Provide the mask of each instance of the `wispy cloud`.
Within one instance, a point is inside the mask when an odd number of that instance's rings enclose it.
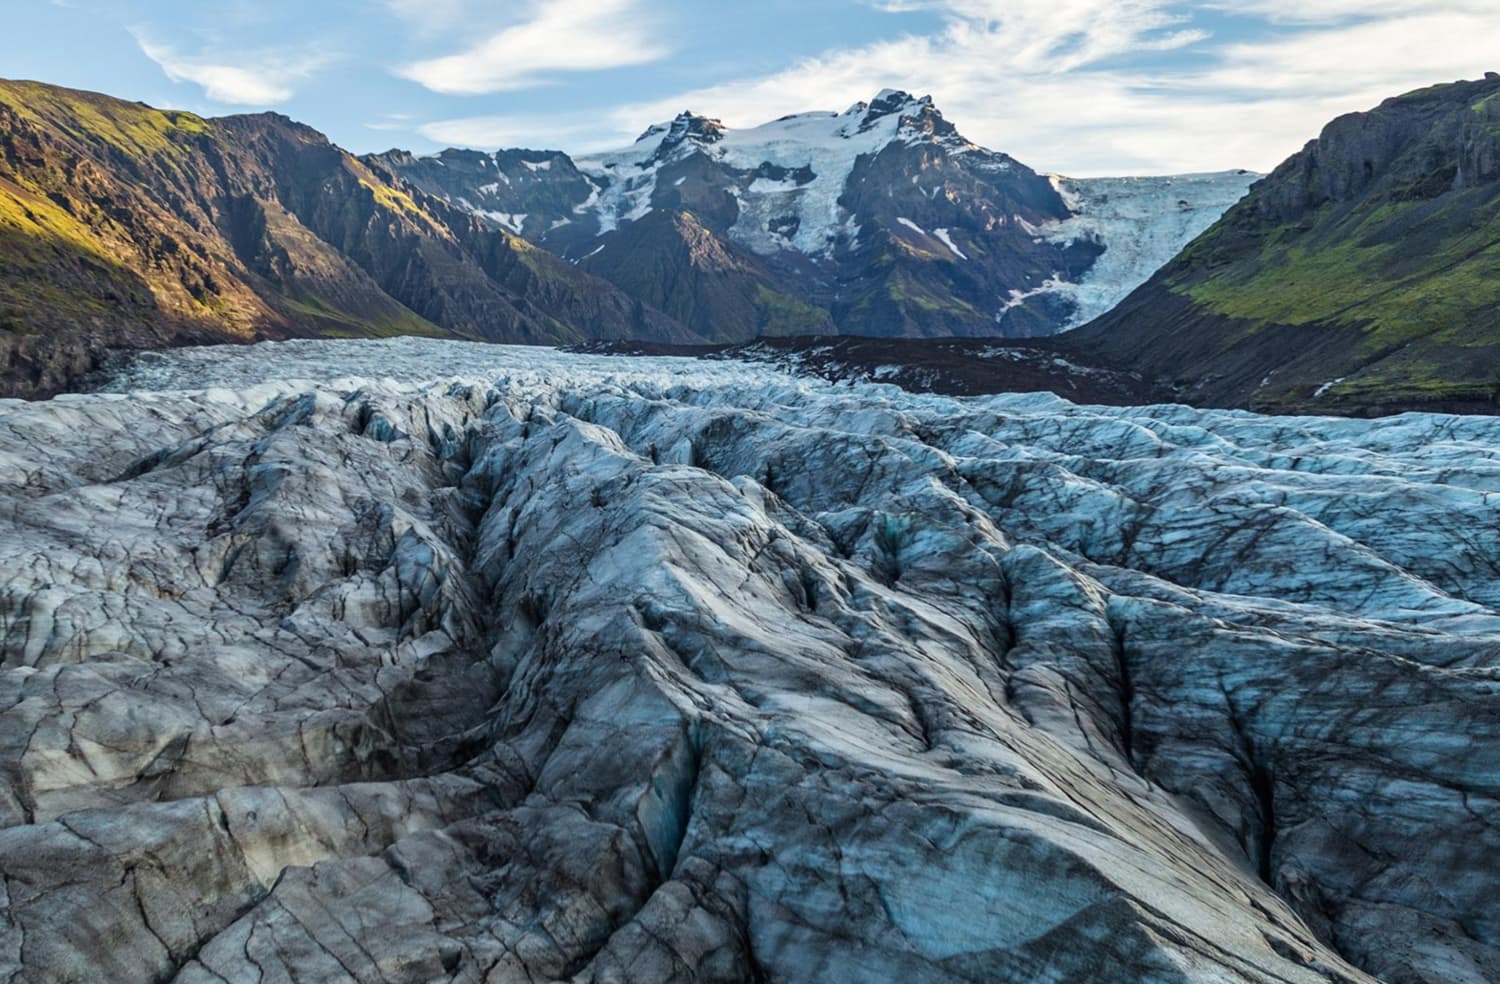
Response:
[[[200,85],[209,101],[246,106],[270,106],[285,102],[295,95],[297,86],[334,60],[329,53],[311,49],[240,52],[215,51],[186,54],[172,46],[155,40],[138,28],[133,34],[142,52],[159,66],[169,79],[175,82],[188,82]]]
[[[396,72],[436,92],[450,94],[483,94],[522,89],[546,84],[554,74],[584,72],[647,64],[666,56],[668,50],[651,28],[651,19],[638,0],[538,0],[527,20],[507,27],[463,51],[402,66]]]
[[[392,15],[403,21],[419,37],[428,38],[443,34],[460,25],[468,18],[472,16],[471,5],[467,0],[385,0],[385,5]]]
[[[1180,0],[893,0],[885,9],[928,10],[942,15],[939,30],[823,53],[767,75],[738,79],[608,111],[609,128],[624,132],[690,107],[743,126],[804,109],[842,107],[887,85],[930,94],[969,137],[1040,167],[1083,173],[1144,173],[1246,167],[1268,170],[1318,132],[1328,119],[1422,84],[1480,74],[1497,60],[1492,39],[1500,36],[1500,5],[1491,0],[1393,0],[1378,7],[1358,0],[1247,0],[1222,7],[1250,27],[1235,39],[1215,37],[1191,24],[1191,13],[1218,5]],[[1179,56],[1141,57],[1152,52],[1177,51]]]
[[[437,144],[485,149],[524,146],[536,149],[566,149],[576,152],[614,146],[626,140],[617,120],[608,114],[569,112],[552,114],[542,119],[526,115],[493,115],[458,118],[425,123],[414,128],[421,136]]]
[[[376,120],[364,123],[363,125],[365,129],[378,132],[413,132],[416,128],[416,122],[411,114],[401,113],[386,113]]]
[[[1288,24],[1331,24],[1356,21],[1367,22],[1388,20],[1422,14],[1441,13],[1482,13],[1494,10],[1493,0],[1382,0],[1377,5],[1365,0],[1208,0],[1205,6],[1237,14],[1263,17],[1275,23]]]

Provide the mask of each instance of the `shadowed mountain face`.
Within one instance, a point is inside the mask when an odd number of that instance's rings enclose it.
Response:
[[[150,348],[198,340],[241,340],[307,335],[447,334],[488,340],[548,342],[630,337],[690,340],[693,334],[605,283],[473,217],[412,190],[335,147],[315,131],[274,114],[210,120],[37,83],[0,84],[0,394],[41,396],[69,387],[110,347]]]
[[[1078,333],[1077,343],[1173,386],[1181,398],[1211,405],[1326,412],[1388,412],[1405,409],[1500,411],[1500,74],[1480,80],[1436,86],[1386,101],[1371,112],[1342,117],[1264,180],[1213,227],[1113,311]]]
[[[834,333],[886,337],[1045,336],[1092,317],[1144,279],[1242,194],[1253,176],[1245,172],[1172,178],[1078,181],[1041,175],[1010,157],[966,141],[928,99],[888,90],[843,112],[806,112],[740,131],[691,112],[648,129],[633,146],[620,151],[572,158],[552,151],[507,150],[491,155],[453,149],[428,159],[397,151],[367,159],[496,226],[525,236],[604,277],[644,303],[659,307],[713,342],[739,342],[753,337]]]
[[[293,342],[144,354],[103,394],[0,407],[0,718],[0,976],[15,980],[605,982],[957,981],[1182,984],[1486,984],[1499,979],[1500,567],[1500,420],[1416,415],[1378,421],[1272,418],[1178,407],[1088,408],[1040,395],[957,400],[883,387],[819,383],[733,362],[611,358],[422,339]]]

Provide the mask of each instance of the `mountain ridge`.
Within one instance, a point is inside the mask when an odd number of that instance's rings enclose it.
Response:
[[[412,188],[340,149],[312,128],[275,113],[206,118],[36,82],[0,82],[0,250],[6,273],[0,280],[0,392],[39,397],[70,388],[110,349],[305,336],[421,334],[510,341],[569,342],[608,336],[693,340],[695,335],[583,271]]]
[[[565,345],[614,340],[679,344],[737,343],[764,336],[855,334],[896,338],[1050,334],[1101,291],[1085,278],[1116,228],[1069,203],[1089,199],[1060,181],[966,140],[929,99],[890,89],[843,111],[795,114],[745,132],[692,112],[647,129],[631,149],[575,159],[554,150],[448,151],[429,159],[398,150],[356,159],[312,128],[274,112],[211,119],[37,82],[0,82],[0,253],[8,261],[0,286],[0,393],[38,398],[76,387],[109,350],[285,338],[412,334]],[[1250,177],[1240,173],[1178,201],[1160,253],[1237,197]],[[1140,279],[1151,264],[1117,252],[1113,278]],[[447,173],[481,202],[432,180],[430,171]],[[1123,227],[1139,228],[1145,213],[1138,207]],[[1129,188],[1115,198],[1150,200]]]
[[[695,277],[681,258],[692,251],[683,238],[713,237],[729,316],[690,323],[715,343],[735,343],[762,335],[799,334],[831,324],[833,333],[891,337],[1044,336],[1081,323],[1145,278],[1241,195],[1255,176],[1243,171],[1192,179],[1076,180],[1038,173],[1009,155],[974,145],[925,97],[889,88],[844,110],[796,113],[747,129],[729,128],[713,117],[690,110],[650,127],[627,149],[570,156],[557,150],[445,151],[425,158],[398,150],[371,156],[424,190],[550,249],[651,303],[661,296],[616,273],[635,261],[661,269],[668,280]],[[1151,209],[1136,207],[1131,223],[1090,222],[1093,207],[1129,213],[1132,199],[1151,204],[1173,231],[1143,251],[1132,243]],[[1090,279],[1101,255],[1119,246],[1134,262],[1105,267],[1111,283]],[[787,303],[761,304],[767,294],[792,300],[801,315],[786,323]],[[658,212],[692,217],[673,224],[649,217]]]

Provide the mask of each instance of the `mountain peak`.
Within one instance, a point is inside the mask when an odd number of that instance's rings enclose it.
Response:
[[[903,90],[886,88],[881,90],[867,106],[866,115],[873,117],[911,110],[918,110],[922,107],[932,106],[933,102],[930,95],[918,98]]]
[[[945,119],[930,95],[917,97],[904,90],[888,88],[880,90],[871,102],[857,102],[841,115],[858,120],[857,132],[868,132],[892,117],[898,118],[896,137],[910,143],[928,142],[941,144],[954,151],[973,149],[973,145],[959,134],[954,125]]]
[[[638,144],[661,134],[661,147],[677,146],[687,139],[700,144],[712,144],[722,139],[727,130],[721,120],[685,110],[669,121],[651,125],[635,140]]]
[[[670,124],[667,139],[677,141],[688,139],[703,143],[713,143],[722,139],[726,129],[721,120],[709,117],[689,111],[682,111]]]
[[[923,107],[931,107],[933,104],[931,95],[918,98],[904,90],[886,88],[881,90],[869,101],[859,101],[850,106],[842,115],[864,117],[868,122],[898,113],[920,112]]]

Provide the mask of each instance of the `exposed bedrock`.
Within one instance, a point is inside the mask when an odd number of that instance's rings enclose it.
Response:
[[[0,823],[0,973],[10,980],[359,981],[1485,981],[1500,978],[1499,781],[1500,422],[1411,417],[1382,422],[1277,420],[1169,408],[1099,411],[1031,397],[964,402],[879,389],[559,372],[484,385],[346,382],[0,404]]]

